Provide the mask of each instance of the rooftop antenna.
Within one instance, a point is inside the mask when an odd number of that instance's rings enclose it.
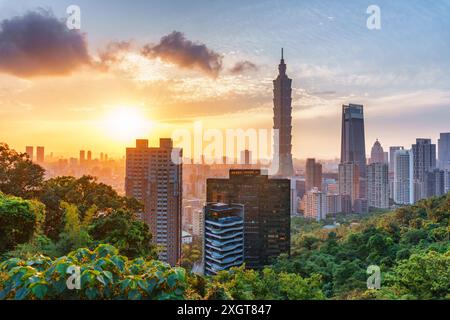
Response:
[[[283,60],[284,59],[283,48],[281,48],[281,59]]]

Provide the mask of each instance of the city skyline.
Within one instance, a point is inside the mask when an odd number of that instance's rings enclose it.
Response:
[[[125,148],[139,138],[149,139],[151,144],[157,143],[160,137],[170,137],[170,132],[179,127],[191,127],[193,120],[200,120],[212,128],[271,128],[272,101],[271,82],[276,74],[275,62],[279,60],[279,48],[285,47],[285,57],[289,62],[289,75],[293,80],[293,158],[333,159],[339,156],[340,109],[343,104],[355,103],[365,105],[366,131],[366,151],[378,137],[384,146],[412,145],[416,137],[431,138],[435,144],[441,132],[448,132],[447,120],[450,116],[449,75],[441,71],[450,65],[448,43],[440,40],[449,37],[448,21],[439,16],[439,12],[450,12],[449,4],[441,0],[425,5],[417,1],[391,3],[381,0],[382,26],[380,30],[366,29],[367,4],[325,2],[314,4],[303,2],[261,2],[240,6],[218,1],[205,8],[200,4],[187,6],[179,1],[177,5],[186,9],[186,18],[162,19],[173,15],[168,5],[154,0],[151,10],[144,1],[126,8],[118,2],[91,3],[79,0],[82,16],[81,31],[84,35],[81,56],[65,57],[68,67],[49,66],[35,67],[36,61],[29,61],[29,70],[19,70],[15,59],[4,59],[0,66],[0,114],[1,139],[15,149],[24,150],[27,145],[42,146],[56,155],[77,154],[79,150],[100,150],[115,158],[123,157]],[[46,26],[55,26],[54,21],[65,17],[69,2],[41,1],[31,7],[20,0],[14,3],[0,2],[0,21],[4,27],[6,21],[24,24],[31,19],[28,12],[36,12],[37,7],[50,8],[55,15],[38,20]],[[209,54],[207,62],[193,59],[187,64],[173,56],[162,54],[168,38],[188,46],[197,46]],[[136,23],[125,25],[114,18],[122,14],[135,17]],[[220,10],[220,20],[207,33],[203,27]],[[95,13],[103,7],[108,8],[103,19],[96,19]],[[267,17],[268,25],[262,25],[258,18],[242,19],[242,16]],[[192,24],[193,11],[205,21]],[[243,30],[235,40],[230,37],[235,28]],[[283,21],[292,22],[295,17],[294,27],[285,30]],[[3,31],[0,35],[0,44],[10,41]],[[86,59],[103,62],[101,66],[86,63]],[[420,31],[421,22],[427,23],[427,29]],[[38,32],[31,35],[17,34],[21,36],[43,36]],[[34,52],[23,52],[25,58]],[[417,35],[412,43],[410,34]],[[109,27],[113,22],[114,35]],[[405,12],[397,17],[396,12]],[[19,129],[22,135],[14,134]]]

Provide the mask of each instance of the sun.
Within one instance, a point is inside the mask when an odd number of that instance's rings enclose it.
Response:
[[[148,136],[153,126],[153,122],[151,120],[147,119],[141,108],[130,106],[118,106],[120,107],[115,107],[108,111],[103,121],[103,129],[105,134],[115,140],[124,141],[129,141],[138,138]]]

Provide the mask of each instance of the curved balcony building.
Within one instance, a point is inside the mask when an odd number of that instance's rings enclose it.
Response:
[[[226,270],[232,267],[241,265],[244,261],[244,206],[239,204],[207,203],[204,208],[205,219],[204,220],[204,273],[208,275],[215,274],[222,270]]]

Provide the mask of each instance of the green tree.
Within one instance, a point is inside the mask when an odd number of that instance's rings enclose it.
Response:
[[[137,219],[134,214],[126,210],[118,209],[119,210],[114,210],[94,218],[92,224],[89,228],[89,233],[93,239],[98,242],[111,244],[118,248],[121,254],[125,255],[132,258],[137,257],[156,257],[156,247],[151,243],[152,237],[148,225],[140,220]]]
[[[44,178],[45,170],[41,167],[31,161],[26,153],[19,153],[12,149],[10,149],[8,145],[4,143],[0,143],[0,192],[28,199],[35,197],[41,189]]]
[[[407,297],[419,299],[450,299],[450,252],[440,253],[432,251],[413,254],[406,260],[401,261],[393,270],[393,274],[388,279],[390,285],[402,294]]]
[[[13,249],[18,244],[26,243],[32,238],[34,234],[39,232],[40,228],[45,216],[44,205],[38,201],[32,200],[25,200],[17,197],[4,195],[4,194],[0,192],[0,253]]]
[[[101,212],[105,212],[118,209],[126,209],[135,212],[142,210],[143,206],[137,199],[119,196],[112,187],[102,183],[98,183],[95,177],[88,176],[84,176],[78,179],[74,177],[64,176],[47,180],[43,185],[42,192],[39,199],[46,205],[47,212],[44,231],[47,236],[54,240],[58,239],[59,234],[63,231],[64,225],[64,210],[60,206],[61,201],[73,204],[77,206],[80,217],[81,222],[87,213],[95,206],[97,211]]]

